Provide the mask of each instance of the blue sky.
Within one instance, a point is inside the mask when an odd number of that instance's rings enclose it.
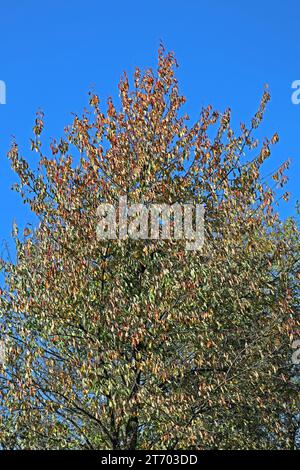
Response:
[[[186,110],[193,120],[197,117],[202,106],[210,103],[219,110],[231,106],[235,123],[249,120],[256,110],[265,83],[269,84],[272,97],[262,129],[264,135],[271,135],[277,130],[280,137],[268,169],[273,169],[288,157],[292,158],[288,189],[293,193],[292,201],[281,209],[283,216],[291,214],[296,199],[300,199],[299,177],[300,173],[300,107],[291,103],[291,83],[300,78],[299,46],[300,42],[300,2],[296,0],[254,0],[250,1],[226,0],[154,0],[147,2],[132,0],[123,1],[69,0],[1,0],[0,5],[0,79],[5,81],[7,89],[7,104],[0,107],[0,241],[9,239],[14,217],[21,226],[32,218],[17,194],[9,190],[16,178],[10,169],[6,156],[13,135],[26,156],[33,158],[28,149],[36,110],[42,108],[45,113],[46,143],[53,137],[59,138],[65,125],[71,122],[71,112],[81,112],[87,101],[87,92],[92,86],[99,94],[103,103],[109,95],[117,96],[117,83],[123,71],[132,72],[136,64],[142,67],[155,66],[158,47],[161,39],[167,50],[173,50],[180,65],[178,72],[180,88],[187,98]]]

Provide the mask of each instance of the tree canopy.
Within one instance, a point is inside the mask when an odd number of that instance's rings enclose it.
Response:
[[[264,178],[262,167],[278,140],[277,134],[258,143],[256,135],[270,97],[268,90],[264,91],[258,110],[249,125],[243,124],[235,131],[231,124],[231,109],[217,112],[209,106],[201,110],[200,118],[192,125],[182,111],[185,100],[180,94],[174,72],[177,65],[174,55],[159,48],[157,71],[136,69],[131,82],[125,74],[119,84],[120,101],[117,105],[109,98],[106,110],[102,109],[97,94],[90,93],[88,109],[65,129],[64,137],[53,141],[46,150],[41,142],[44,121],[42,112],[37,114],[31,146],[35,159],[29,164],[14,141],[8,155],[19,180],[15,188],[37,217],[39,223],[20,234],[16,225],[13,232],[17,255],[15,261],[2,260],[5,282],[0,301],[0,322],[6,345],[6,362],[0,368],[0,446],[4,448],[57,449],[278,449],[295,447],[299,406],[299,384],[294,379],[291,344],[299,333],[299,230],[292,217],[283,222],[278,215],[277,203],[289,195],[283,191],[287,161],[269,178]],[[186,251],[184,240],[100,240],[96,238],[97,208],[101,202],[115,204],[120,196],[126,196],[131,203],[195,203],[205,205],[205,242],[200,250]]]

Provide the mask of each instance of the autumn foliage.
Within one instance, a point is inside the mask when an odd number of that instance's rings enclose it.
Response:
[[[299,386],[292,380],[295,369],[291,362],[291,345],[299,327],[299,233],[293,218],[282,223],[275,208],[279,199],[288,196],[281,192],[288,163],[284,163],[269,181],[263,178],[262,167],[278,139],[277,134],[259,144],[255,136],[270,96],[265,90],[258,110],[248,127],[242,123],[238,131],[232,130],[230,108],[221,114],[209,107],[202,109],[199,120],[191,126],[182,110],[185,100],[180,94],[174,72],[176,65],[174,56],[160,48],[157,71],[136,69],[132,82],[124,75],[119,84],[120,103],[116,105],[110,98],[105,112],[96,94],[90,94],[89,109],[65,129],[64,137],[55,141],[46,149],[42,146],[43,114],[37,115],[31,147],[35,158],[30,165],[14,142],[9,153],[11,164],[19,179],[16,188],[39,220],[34,229],[28,228],[21,234],[14,228],[17,257],[15,262],[2,260],[6,283],[1,295],[0,316],[7,347],[6,364],[1,367],[0,396],[0,448],[66,448],[119,449],[189,449],[292,448],[295,444],[295,416],[299,408]],[[114,203],[124,194],[130,202],[157,203],[193,202],[205,204],[205,243],[200,251],[186,251],[184,240],[120,240],[100,241],[96,239],[97,209],[100,202]]]

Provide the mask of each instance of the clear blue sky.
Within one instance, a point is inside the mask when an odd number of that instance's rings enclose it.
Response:
[[[271,170],[288,157],[292,157],[289,188],[294,194],[292,203],[282,208],[283,216],[292,213],[295,199],[300,198],[299,180],[300,170],[300,107],[291,103],[291,83],[300,77],[300,2],[296,0],[254,0],[250,1],[230,0],[154,0],[150,1],[122,0],[101,1],[91,0],[1,0],[0,5],[0,79],[7,83],[7,105],[0,105],[0,240],[9,239],[13,218],[22,226],[30,217],[18,195],[9,190],[15,178],[5,157],[14,134],[24,153],[29,155],[29,143],[36,110],[42,107],[46,117],[47,138],[60,136],[65,125],[71,122],[71,112],[81,112],[87,101],[87,92],[93,85],[103,101],[110,95],[116,96],[119,77],[124,70],[131,72],[135,66],[155,66],[160,39],[164,42],[166,49],[175,51],[180,67],[178,75],[181,90],[187,97],[186,110],[192,118],[196,118],[202,106],[210,103],[219,110],[231,106],[235,122],[248,121],[256,109],[265,83],[269,84],[272,96],[263,127],[263,133],[270,136],[278,130],[281,142],[276,146],[273,159],[269,164]]]

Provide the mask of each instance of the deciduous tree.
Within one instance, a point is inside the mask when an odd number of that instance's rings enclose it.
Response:
[[[176,65],[174,56],[160,48],[157,71],[136,69],[132,82],[124,75],[119,84],[120,102],[117,107],[110,98],[105,112],[96,94],[90,94],[89,109],[81,116],[76,116],[62,138],[46,149],[40,144],[44,121],[41,112],[37,115],[31,147],[38,160],[29,164],[14,142],[8,155],[20,181],[16,188],[39,220],[37,226],[21,234],[14,228],[17,256],[15,262],[2,261],[7,283],[1,294],[1,321],[7,346],[6,364],[1,369],[0,396],[0,440],[5,448],[191,449],[292,448],[295,444],[293,417],[299,412],[299,386],[293,379],[291,342],[297,337],[299,306],[299,233],[294,219],[281,222],[276,207],[279,198],[288,197],[277,188],[284,185],[288,163],[284,163],[270,180],[264,179],[262,168],[278,138],[277,134],[258,145],[255,135],[269,99],[268,89],[264,92],[259,108],[248,127],[243,124],[237,131],[232,128],[230,108],[219,114],[209,106],[202,110],[198,121],[191,126],[182,111],[184,97],[180,95],[174,72]],[[97,208],[100,202],[115,204],[125,194],[130,203],[201,203],[205,205],[205,244],[199,251],[185,251],[185,240],[97,240]]]

